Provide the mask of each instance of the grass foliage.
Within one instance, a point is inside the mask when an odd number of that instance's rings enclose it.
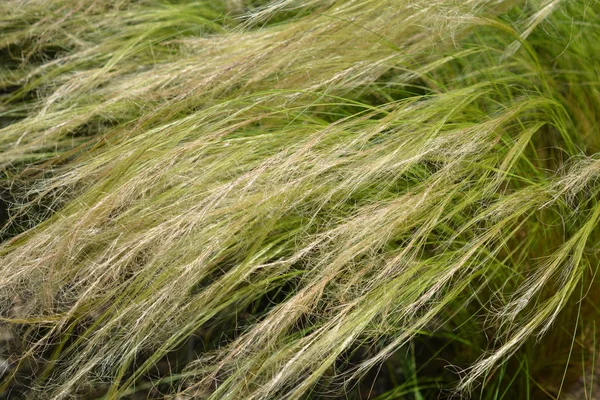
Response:
[[[600,259],[600,3],[596,0],[494,0],[444,1],[412,0],[221,0],[187,1],[8,0],[0,3],[0,193],[6,210],[0,250],[0,327],[4,333],[0,391],[10,398],[132,398],[136,396],[220,399],[370,398],[384,400],[461,395],[479,398],[567,398],[578,384],[578,398],[594,398]]]

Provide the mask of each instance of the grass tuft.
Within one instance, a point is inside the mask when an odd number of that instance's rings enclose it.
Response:
[[[559,0],[436,2],[422,0],[132,1],[6,0],[0,7],[0,379],[0,398],[159,398],[248,399],[369,398],[381,400],[470,396],[484,399],[595,398],[597,341],[600,196],[600,2]]]

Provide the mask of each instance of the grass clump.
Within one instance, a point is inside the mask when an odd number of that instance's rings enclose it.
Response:
[[[600,105],[600,4],[595,1],[490,1],[448,2],[376,0],[248,1],[9,1],[0,7],[0,183],[5,212],[0,253],[0,327],[6,336],[0,393],[12,398],[112,398],[159,397],[225,399],[375,398],[383,400],[461,395],[479,398],[594,398],[599,249]]]

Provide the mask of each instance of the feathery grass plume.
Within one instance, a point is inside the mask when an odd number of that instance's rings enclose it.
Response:
[[[7,339],[3,341],[0,394],[33,398],[130,398],[134,396],[221,399],[374,398],[383,400],[461,395],[482,398],[556,398],[578,393],[593,397],[597,332],[600,196],[600,3],[594,0],[480,0],[436,2],[422,0],[122,1],[9,0],[0,5],[0,192],[6,212],[0,249],[0,328]]]

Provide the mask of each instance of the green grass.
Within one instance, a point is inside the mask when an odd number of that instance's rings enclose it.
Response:
[[[461,396],[486,399],[596,398],[597,342],[600,191],[600,3],[594,0],[432,2],[423,0],[137,1],[6,1],[0,7],[0,196],[6,212],[0,248],[0,332],[6,332],[0,355],[7,368],[0,382],[0,398],[140,398],[273,399],[335,398],[393,400]]]

